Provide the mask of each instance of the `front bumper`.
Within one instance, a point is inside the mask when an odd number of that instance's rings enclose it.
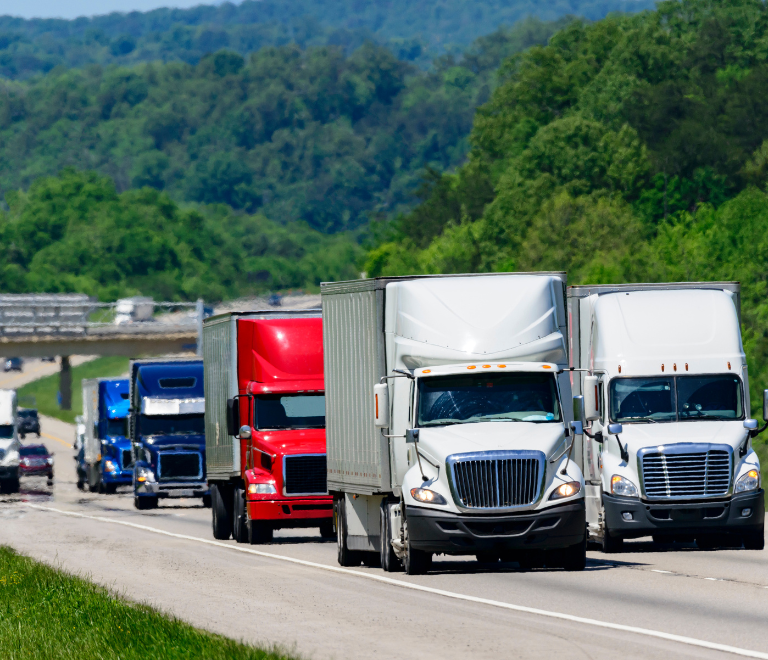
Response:
[[[583,541],[586,531],[586,519],[584,498],[573,502],[555,506],[542,510],[500,515],[467,515],[416,507],[406,507],[409,540],[414,548],[431,552],[459,555],[482,552],[536,549],[555,549],[568,547]]]
[[[133,472],[130,468],[129,470],[110,472],[102,471],[102,482],[109,484],[131,484],[133,480]]]
[[[134,494],[138,497],[179,498],[200,497],[211,494],[207,482],[171,482],[167,483],[147,482],[143,482],[134,484]]]
[[[727,500],[691,501],[683,502],[646,502],[633,498],[624,498],[603,494],[603,504],[605,512],[605,522],[612,535],[623,538],[635,538],[657,534],[738,533],[750,532],[759,530],[764,522],[765,513],[763,489],[746,493],[740,493]],[[632,520],[624,520],[623,513],[632,513]],[[745,509],[750,509],[749,516],[741,515]]]
[[[286,527],[310,527],[317,526],[320,521],[333,518],[333,498],[328,496],[320,497],[307,497],[273,500],[247,500],[248,516],[250,520],[260,520],[273,522],[275,528]]]
[[[23,467],[23,465],[20,469],[20,476],[44,476],[53,475],[53,466],[37,466]]]

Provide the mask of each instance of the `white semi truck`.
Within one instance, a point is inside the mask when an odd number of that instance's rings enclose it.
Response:
[[[20,485],[19,477],[20,471],[20,443],[18,435],[17,410],[17,399],[16,390],[0,390],[0,492],[15,493],[19,491]]]
[[[434,554],[475,555],[479,561],[517,560],[524,566],[544,565],[582,571],[585,564],[586,539],[583,478],[578,465],[570,459],[572,404],[568,363],[564,273],[537,273],[379,278],[321,285],[326,396],[328,488],[333,497],[340,565],[379,564],[387,571],[398,570],[401,563],[409,575],[428,572]]]
[[[740,333],[740,286],[734,282],[712,283],[644,284],[569,287],[568,296],[573,392],[584,397],[584,434],[576,437],[574,456],[581,466],[586,482],[586,508],[589,537],[607,552],[619,552],[625,539],[652,536],[655,542],[696,541],[699,548],[744,544],[747,549],[764,548],[764,495],[761,487],[759,461],[751,446],[751,438],[763,429],[751,418],[747,366]],[[768,417],[768,391],[762,417]]]

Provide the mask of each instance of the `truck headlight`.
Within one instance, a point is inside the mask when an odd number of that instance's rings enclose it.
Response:
[[[145,482],[154,483],[156,480],[153,471],[145,467],[139,467],[137,473],[137,481],[142,483]]]
[[[106,472],[113,472],[117,469],[116,466],[113,461],[109,460],[106,460],[105,463],[104,468]]]
[[[260,483],[256,484],[248,484],[248,494],[277,494],[277,491],[275,485],[271,483]]]
[[[422,488],[413,488],[409,491],[411,495],[416,501],[431,504],[446,504],[446,501],[442,495],[431,490]]]
[[[570,497],[578,493],[581,488],[581,484],[577,481],[571,481],[573,482],[568,482],[561,485],[553,491],[548,500],[555,500]]]
[[[735,493],[744,492],[757,489],[759,485],[760,475],[758,471],[754,469],[750,469],[746,474],[739,478],[735,485],[734,491]]]
[[[638,497],[639,493],[637,488],[633,482],[619,475],[613,475],[611,479],[611,494],[628,497]]]

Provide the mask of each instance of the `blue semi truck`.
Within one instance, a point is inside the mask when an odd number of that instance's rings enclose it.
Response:
[[[157,507],[160,498],[201,497],[205,506],[210,506],[210,492],[207,484],[205,468],[204,396],[203,363],[202,359],[182,358],[133,359],[130,368],[130,435],[134,461],[133,472],[134,502],[137,509],[149,509]]]
[[[114,493],[119,485],[127,485],[132,483],[132,457],[130,441],[127,436],[127,421],[129,409],[129,379],[99,378],[82,380],[83,404],[83,437],[77,449],[77,484],[80,489],[88,488],[91,492]]]

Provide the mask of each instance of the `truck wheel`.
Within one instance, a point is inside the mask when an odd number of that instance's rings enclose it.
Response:
[[[210,485],[211,497],[212,521],[213,535],[215,539],[222,540],[228,540],[232,534],[232,518],[230,508],[226,504],[226,499],[222,495],[219,485],[214,483]]]
[[[432,553],[415,549],[411,546],[408,535],[408,524],[406,520],[404,524],[404,532],[406,550],[403,564],[404,564],[405,573],[409,575],[420,575],[428,573],[432,565]]]
[[[602,552],[612,554],[621,552],[623,548],[623,538],[612,535],[608,528],[605,527],[602,542]]]
[[[332,519],[329,519],[322,522],[319,527],[320,534],[323,539],[334,539],[336,536],[336,532],[335,532]]]
[[[743,540],[744,548],[748,550],[763,550],[765,546],[764,526],[761,525],[760,529],[755,532],[751,532],[743,536]]]
[[[202,503],[204,508],[211,508],[212,506],[212,501],[211,496],[212,495],[208,494],[202,496]]]
[[[158,498],[156,497],[147,496],[141,497],[135,496],[134,499],[135,508],[139,510],[148,510],[153,509],[158,507]]]
[[[117,484],[105,484],[104,486],[105,492],[106,494],[111,495],[116,493],[117,488]]]
[[[395,572],[401,570],[401,564],[395,553],[391,543],[392,539],[392,533],[389,514],[388,516],[388,505],[385,501],[380,510],[380,538],[381,542],[380,555],[380,561],[382,569],[386,572]]]
[[[247,542],[253,545],[255,545],[271,543],[273,538],[273,528],[269,522],[257,520],[247,521]]]
[[[247,523],[245,497],[245,490],[237,487],[235,487],[233,497],[233,529],[232,533],[233,539],[239,543],[247,543],[249,538]]]
[[[336,518],[337,540],[337,557],[339,565],[346,567],[360,566],[362,559],[360,552],[348,549],[347,544],[347,538],[348,534],[347,530],[344,499],[336,501],[334,505],[334,511]]]
[[[567,571],[583,571],[586,566],[586,536],[584,540],[574,545],[559,551],[560,566]]]
[[[98,467],[94,466],[90,466],[86,468],[88,488],[91,493],[94,493],[98,491],[101,482]]]
[[[0,481],[0,492],[7,494],[14,494],[19,492],[20,488],[20,481],[18,477],[15,478],[7,479]]]

